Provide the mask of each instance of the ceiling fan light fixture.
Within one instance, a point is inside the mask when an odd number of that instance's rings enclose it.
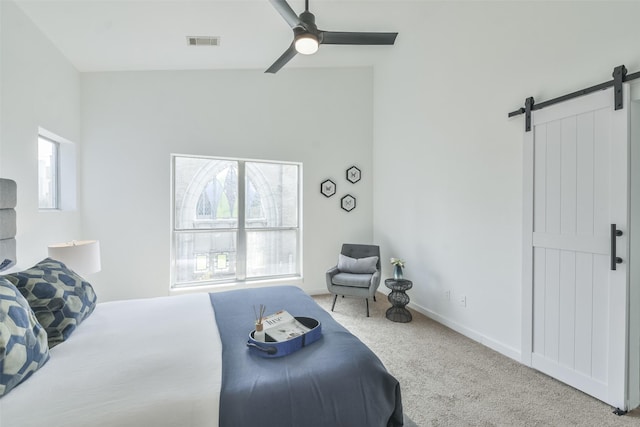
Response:
[[[303,33],[295,37],[295,48],[298,53],[306,55],[310,55],[316,53],[318,49],[319,45],[318,38],[314,35],[310,33]]]
[[[352,32],[319,30],[315,22],[315,15],[309,11],[309,0],[305,0],[305,11],[297,15],[286,0],[269,0],[276,10],[284,19],[293,31],[293,42],[285,51],[264,73],[274,74],[298,54],[310,55],[316,53],[320,44],[339,45],[393,45],[398,34],[397,32]]]

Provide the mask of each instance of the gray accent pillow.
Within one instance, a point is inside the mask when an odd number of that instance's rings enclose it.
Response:
[[[355,274],[372,274],[377,271],[376,267],[378,260],[378,256],[367,257],[363,258],[353,258],[346,256],[340,253],[339,256],[337,268],[342,272],[350,273]]]

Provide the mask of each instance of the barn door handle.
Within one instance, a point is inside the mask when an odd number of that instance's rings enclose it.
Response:
[[[611,270],[616,270],[616,265],[623,262],[622,258],[616,256],[616,237],[622,236],[623,234],[622,230],[618,230],[616,224],[611,224],[611,231],[610,235],[611,243],[611,252],[610,250],[611,258]]]

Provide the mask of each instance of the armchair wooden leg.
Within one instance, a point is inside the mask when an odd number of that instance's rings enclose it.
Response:
[[[369,307],[368,298],[365,298],[366,302],[366,305],[367,317],[369,317]]]
[[[376,302],[376,298],[374,294],[373,298],[374,302]]]
[[[336,294],[334,297],[332,306],[331,310],[333,313],[334,309],[338,295]]]

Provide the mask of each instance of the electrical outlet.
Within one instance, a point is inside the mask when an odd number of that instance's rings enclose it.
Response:
[[[465,307],[466,307],[467,303],[466,296],[462,296],[459,298],[459,302],[460,306]]]
[[[445,300],[449,301],[451,297],[451,292],[450,290],[446,290],[445,292],[444,290],[444,296]]]

